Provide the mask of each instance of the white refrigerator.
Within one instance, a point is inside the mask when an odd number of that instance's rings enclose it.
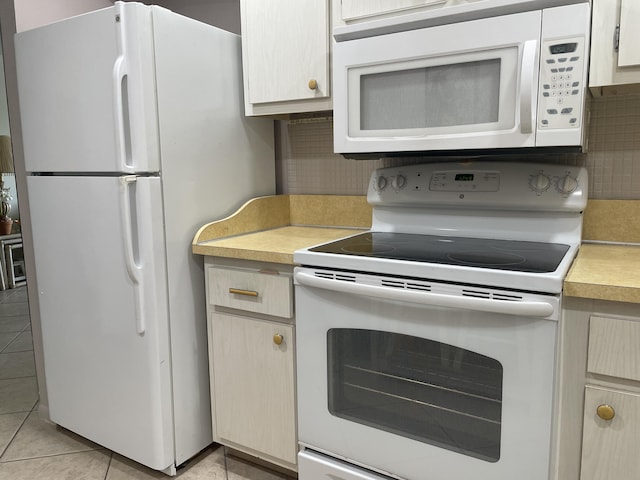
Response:
[[[229,215],[248,198],[275,193],[273,121],[243,118],[240,37],[155,6],[117,2],[114,6],[17,34],[15,39],[28,197],[35,255],[36,279],[29,279],[29,293],[39,298],[46,383],[52,421],[103,446],[154,469],[174,474],[175,468],[212,442],[207,357],[203,261],[191,254],[191,238],[202,224]]]

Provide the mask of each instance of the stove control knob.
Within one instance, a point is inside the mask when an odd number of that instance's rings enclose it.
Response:
[[[549,188],[551,184],[551,180],[548,176],[541,172],[531,176],[529,182],[529,186],[530,184],[531,189],[537,193],[541,193],[545,191]]]
[[[392,179],[392,186],[394,190],[398,190],[402,189],[406,186],[407,180],[405,176],[401,175],[398,175]]]
[[[387,178],[383,176],[378,176],[380,177],[377,177],[375,186],[376,190],[381,191],[385,189],[388,183]]]
[[[573,192],[577,189],[578,185],[577,179],[569,174],[568,174],[563,177],[559,178],[557,184],[557,189],[561,194],[567,195]]]

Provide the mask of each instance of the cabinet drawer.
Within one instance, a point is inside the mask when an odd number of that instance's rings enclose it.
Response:
[[[585,390],[585,402],[582,459],[581,480],[610,480],[635,479],[640,478],[640,464],[637,460],[637,447],[640,440],[640,395],[602,388],[587,386]],[[614,414],[613,418],[606,420],[598,415],[598,406],[604,406],[611,407],[608,412]]]
[[[266,273],[258,271],[248,271],[225,268],[211,267],[208,271],[209,300],[211,304],[226,307],[247,311],[287,318],[291,318],[293,314],[292,295],[292,282],[291,277],[276,273]]]
[[[588,361],[588,372],[633,380],[640,381],[640,350],[638,346],[640,342],[640,321],[592,316],[590,319]]]

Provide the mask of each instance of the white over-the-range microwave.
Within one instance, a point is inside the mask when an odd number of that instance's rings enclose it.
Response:
[[[551,151],[586,152],[586,136],[588,125],[587,80],[590,22],[590,4],[586,2],[575,3],[570,0],[482,0],[430,11],[336,28],[333,57],[334,151],[353,158],[367,158],[391,155],[469,153],[474,152]]]

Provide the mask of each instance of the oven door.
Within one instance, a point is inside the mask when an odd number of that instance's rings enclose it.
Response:
[[[339,473],[339,465],[355,464],[380,473],[411,480],[461,480],[471,478],[490,478],[494,480],[539,480],[548,479],[550,451],[558,304],[558,297],[531,294],[518,301],[436,294],[421,290],[419,282],[408,281],[409,290],[398,287],[401,279],[386,279],[390,287],[363,285],[346,277],[345,272],[335,272],[339,280],[327,278],[332,272],[322,271],[300,267],[296,269],[297,370],[299,441],[308,449],[301,459],[301,480],[317,480],[326,476],[304,477],[310,463],[308,455],[309,449],[340,460],[326,478],[351,479]],[[362,473],[366,479],[379,478]],[[505,298],[509,292],[497,292]]]
[[[387,152],[519,147],[535,146],[535,118],[537,102],[538,60],[542,12],[535,11],[428,28],[335,43],[333,56],[334,88],[334,146],[337,153]]]

